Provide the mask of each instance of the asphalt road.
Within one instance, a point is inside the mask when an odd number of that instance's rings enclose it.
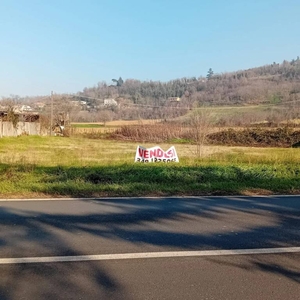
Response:
[[[294,253],[237,255],[226,256],[222,255],[178,257],[174,255],[188,251],[211,251],[219,250],[291,248],[300,248],[300,196],[295,196],[275,197],[209,197],[187,198],[80,200],[68,201],[14,201],[0,202],[0,299],[98,299],[274,299],[299,299],[300,291],[300,250]],[[67,262],[37,262],[28,264],[20,263],[4,263],[4,259],[21,258],[25,257],[37,258],[44,257],[77,257],[79,261]],[[154,253],[176,253],[170,257],[148,258],[116,259],[116,254]],[[93,260],[83,261],[79,258],[87,255],[112,255],[110,260]]]

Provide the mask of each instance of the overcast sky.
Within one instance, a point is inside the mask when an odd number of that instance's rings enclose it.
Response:
[[[111,82],[111,78],[133,78],[143,80],[160,80],[165,81],[178,78],[206,75],[209,68],[213,69],[215,73],[233,71],[296,58],[300,53],[300,0],[164,0],[37,0],[0,0],[0,96],[19,95],[48,95],[52,90],[57,93],[73,93],[95,85],[100,81]]]

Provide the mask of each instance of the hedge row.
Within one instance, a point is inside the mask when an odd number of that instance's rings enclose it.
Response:
[[[285,126],[284,128],[270,129],[253,129],[236,130],[230,129],[223,131],[215,133],[210,134],[206,137],[209,144],[222,145],[238,146],[277,147],[300,147],[300,130],[294,130]]]

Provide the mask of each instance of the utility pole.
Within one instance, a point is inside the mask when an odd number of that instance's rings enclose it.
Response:
[[[51,109],[50,124],[50,136],[52,136],[53,119],[53,91],[51,91]]]

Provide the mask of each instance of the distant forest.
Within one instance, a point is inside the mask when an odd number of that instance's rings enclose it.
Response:
[[[223,124],[237,124],[245,121],[252,122],[277,119],[279,121],[285,119],[288,112],[291,118],[298,118],[300,109],[300,61],[299,56],[294,59],[250,69],[227,73],[215,74],[213,69],[209,69],[206,76],[175,79],[167,82],[155,81],[142,81],[135,79],[112,79],[111,83],[99,82],[95,87],[87,87],[75,94],[54,95],[54,112],[59,120],[60,112],[67,112],[73,122],[104,122],[116,119],[169,119],[185,115],[191,109],[203,106],[224,106],[268,104],[275,104],[278,109],[266,110],[259,115],[247,114],[240,114],[234,118],[230,117],[218,121]],[[50,112],[50,96],[20,98],[14,95],[11,99],[18,103],[26,103],[38,108],[40,112],[49,118]],[[105,105],[104,99],[109,99],[118,105]],[[40,102],[46,105],[40,106]],[[291,112],[295,112],[292,117]]]
[[[253,104],[272,103],[276,104],[280,103],[300,100],[300,61],[299,57],[290,61],[284,61],[281,63],[274,63],[260,67],[228,73],[214,74],[213,69],[209,69],[206,77],[196,77],[176,79],[167,82],[155,81],[142,81],[134,79],[128,79],[124,80],[121,78],[112,80],[113,84],[108,84],[105,82],[99,82],[97,86],[84,89],[79,95],[97,99],[108,98],[117,98],[126,99],[137,105],[147,105],[160,106],[169,105],[167,100],[171,97],[177,97],[181,98],[181,106],[194,107],[205,105],[234,105]]]

